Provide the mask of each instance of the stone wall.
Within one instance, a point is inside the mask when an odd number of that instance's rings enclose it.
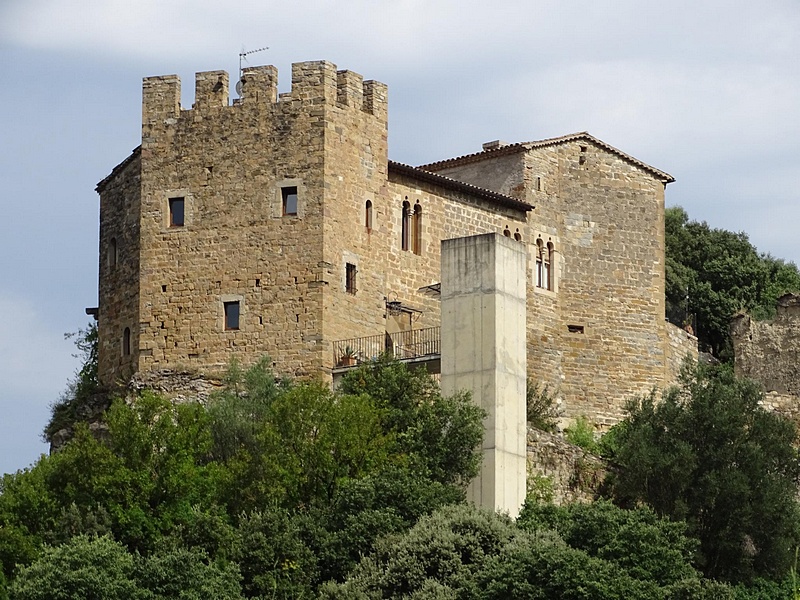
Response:
[[[667,381],[677,382],[681,371],[682,366],[687,358],[694,363],[698,360],[698,350],[697,337],[683,329],[671,323],[665,322],[668,345],[667,349],[668,365],[668,373]]]
[[[757,321],[745,313],[732,318],[730,330],[735,354],[735,370],[737,375],[747,377],[760,383],[765,393],[765,402],[769,407],[794,414],[800,404],[800,363],[798,359],[800,352],[800,296],[788,294],[778,299],[775,318],[771,320]]]
[[[564,399],[567,417],[586,414],[601,426],[609,426],[621,418],[626,399],[672,382],[668,355],[669,345],[664,318],[664,187],[671,177],[614,149],[585,133],[547,141],[513,145],[424,167],[476,185],[497,186],[537,206],[528,216],[527,241],[539,237],[555,246],[555,290],[537,289],[532,276],[529,280],[528,324],[529,372],[534,379],[557,388]],[[524,155],[524,161],[510,160],[512,155]],[[524,168],[516,177],[507,171],[517,169]]]
[[[567,442],[559,436],[528,427],[527,438],[528,480],[529,491],[536,492],[544,479],[544,487],[552,491],[554,502],[559,505],[574,502],[589,502],[596,498],[607,473],[607,466],[600,458],[587,453],[581,448]]]
[[[242,98],[229,102],[227,72],[213,71],[196,74],[194,107],[180,107],[180,81],[176,76],[150,77],[143,82],[142,147],[98,185],[101,201],[99,328],[101,342],[100,377],[107,384],[155,369],[218,372],[233,357],[248,365],[267,353],[280,375],[330,377],[335,341],[399,330],[440,325],[439,298],[427,288],[440,281],[441,240],[494,232],[516,239],[526,249],[528,375],[560,393],[567,417],[585,414],[603,427],[617,421],[628,397],[673,381],[673,341],[664,324],[664,186],[671,178],[586,134],[493,149],[419,170],[388,161],[387,87],[324,61],[293,64],[291,91],[278,95],[275,67],[255,67],[244,70]],[[537,240],[552,245],[551,286],[536,285]],[[419,243],[412,247],[403,240],[405,203],[418,223]],[[180,226],[170,222],[170,199],[183,198],[185,220]],[[239,303],[238,328],[225,327],[225,303]],[[282,189],[297,189],[297,211],[283,211]],[[120,257],[114,271],[103,265],[113,238]],[[387,302],[402,307],[399,316],[387,311]],[[124,352],[125,330],[130,329],[130,353]]]

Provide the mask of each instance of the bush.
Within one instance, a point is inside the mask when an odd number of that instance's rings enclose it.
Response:
[[[595,435],[594,429],[586,416],[580,414],[573,424],[565,430],[565,439],[569,442],[581,448],[587,452],[593,454],[599,454],[599,447]]]

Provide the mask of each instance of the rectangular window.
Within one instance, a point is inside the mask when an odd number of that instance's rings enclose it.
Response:
[[[292,186],[290,187],[285,187],[281,188],[282,200],[282,212],[283,216],[290,216],[297,215],[298,203],[297,186]]]
[[[232,302],[224,302],[224,308],[225,330],[239,330],[240,310],[240,304],[237,300]]]
[[[355,294],[357,290],[356,285],[356,276],[357,272],[356,265],[347,262],[346,267],[346,292],[351,294]]]
[[[169,198],[169,227],[180,227],[184,226],[185,220],[185,203],[183,197]]]

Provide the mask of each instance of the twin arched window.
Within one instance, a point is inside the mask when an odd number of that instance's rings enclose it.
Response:
[[[415,254],[420,255],[422,248],[422,206],[417,201],[412,211],[411,205],[407,199],[403,202],[402,209],[401,238],[401,248],[406,251],[410,250]]]
[[[536,241],[536,287],[549,290],[553,290],[553,268],[554,248],[553,243],[548,241],[546,245],[540,237]]]

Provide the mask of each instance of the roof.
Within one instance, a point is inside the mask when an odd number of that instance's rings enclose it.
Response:
[[[389,160],[388,164],[389,170],[407,177],[434,184],[446,188],[480,197],[499,205],[523,211],[531,211],[536,207],[516,198],[463,182],[430,171]]]
[[[128,157],[112,169],[111,173],[99,182],[96,186],[96,191],[100,192],[103,187],[122,170],[140,154],[141,150],[141,145],[135,148]]]
[[[548,147],[581,140],[594,144],[651,174],[655,178],[667,184],[675,181],[674,177],[667,173],[653,167],[585,132],[579,132],[563,136],[536,141],[511,144],[475,153],[423,165],[418,168],[425,170],[435,171],[498,157],[527,151],[532,149]]]

